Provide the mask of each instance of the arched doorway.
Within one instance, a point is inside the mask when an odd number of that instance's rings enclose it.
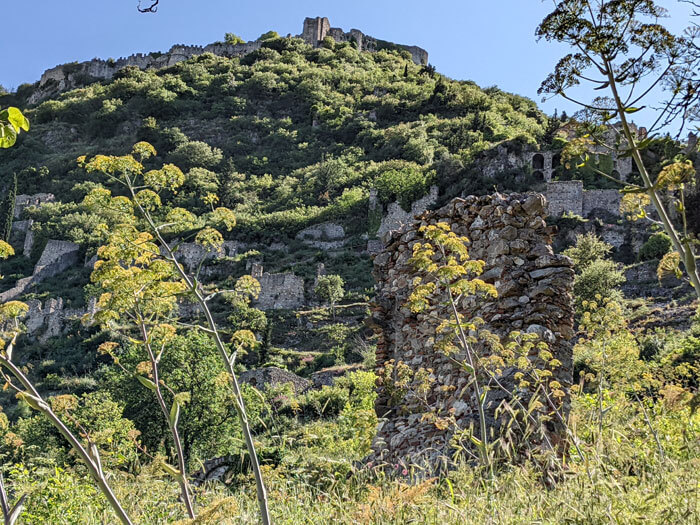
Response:
[[[532,161],[532,166],[534,170],[543,170],[544,168],[544,157],[543,155],[538,153],[533,156]]]

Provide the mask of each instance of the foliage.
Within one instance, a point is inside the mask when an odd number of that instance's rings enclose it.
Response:
[[[292,236],[312,223],[330,219],[342,222],[348,231],[366,232],[368,190],[378,183],[384,203],[398,199],[406,209],[434,183],[444,190],[469,181],[468,170],[477,154],[507,140],[519,139],[533,145],[544,130],[546,119],[532,101],[491,88],[486,92],[470,82],[456,82],[440,76],[445,92],[437,100],[434,94],[438,78],[417,74],[419,68],[402,52],[357,53],[347,44],[338,44],[332,49],[314,49],[297,39],[278,38],[264,41],[262,49],[239,60],[205,54],[158,71],[121,70],[112,81],[91,84],[44,101],[27,113],[38,126],[38,135],[56,137],[47,144],[29,135],[5,156],[0,171],[2,181],[30,166],[48,171],[19,178],[19,193],[51,192],[59,196],[64,206],[77,201],[72,187],[86,180],[72,161],[80,154],[100,151],[129,152],[122,128],[153,144],[165,161],[179,166],[187,176],[186,185],[179,190],[174,204],[194,211],[208,193],[216,194],[219,204],[231,208],[239,218],[238,237],[262,241],[273,230]],[[59,224],[51,229],[63,239],[90,239],[93,227],[80,228],[78,214],[71,229],[60,227],[62,215],[81,212],[55,207],[36,224],[45,236],[43,222]],[[478,113],[478,131],[473,130]]]
[[[672,245],[670,238],[664,233],[659,232],[651,235],[647,241],[641,247],[638,254],[638,260],[643,261],[657,259],[661,259],[671,249]]]
[[[242,38],[237,35],[233,33],[226,33],[225,36],[225,42],[226,44],[235,45],[245,43],[245,42]]]
[[[11,235],[15,209],[15,201],[17,193],[17,177],[15,173],[9,187],[5,189],[5,195],[0,205],[0,226],[3,230],[0,230],[0,238],[6,242],[10,242],[10,235]]]
[[[179,421],[179,427],[185,459],[188,465],[196,467],[198,461],[207,459],[214,455],[226,455],[238,449],[240,431],[235,419],[230,389],[222,376],[225,370],[218,357],[215,346],[207,335],[193,331],[170,340],[158,365],[160,376],[173,392],[185,393],[189,401],[182,406]],[[135,422],[141,434],[141,443],[152,454],[170,455],[172,450],[172,437],[166,421],[153,401],[153,393],[141,385],[130,371],[136,369],[144,360],[144,351],[140,345],[132,343],[113,351],[118,363],[105,368],[100,372],[106,388],[114,398],[123,403],[125,416]],[[173,394],[165,392],[168,405],[172,402]]]
[[[575,245],[564,251],[563,254],[571,258],[574,264],[576,270],[579,274],[586,269],[590,264],[598,260],[607,258],[612,250],[612,246],[598,238],[594,233],[588,233],[583,235],[577,235]]]
[[[574,293],[576,308],[580,312],[585,301],[595,301],[597,297],[602,297],[603,299],[620,298],[620,293],[617,287],[626,281],[623,273],[615,262],[605,259],[599,259],[592,262],[583,270],[574,277]]]
[[[17,107],[10,107],[0,111],[0,148],[9,148],[15,144],[18,136],[22,130],[29,131],[29,121]]]
[[[667,155],[662,159],[664,165],[655,178],[643,156],[644,151],[651,147],[656,134],[665,127],[676,126],[679,134],[684,127],[700,118],[700,75],[699,31],[697,25],[690,27],[680,35],[675,35],[659,21],[666,16],[666,10],[654,1],[557,0],[553,11],[545,17],[537,30],[537,37],[567,44],[573,51],[559,60],[553,72],[543,82],[538,93],[550,96],[562,96],[583,108],[577,116],[579,122],[578,137],[568,145],[567,157],[582,160],[581,166],[588,165],[594,148],[604,148],[620,157],[631,157],[639,175],[638,180],[626,182],[620,209],[632,219],[643,218],[656,223],[668,236],[677,255],[666,257],[666,266],[674,265],[678,276],[685,275],[700,299],[700,275],[697,263],[697,244],[688,234],[687,224],[686,189],[694,183],[695,169],[691,160],[681,155]],[[599,96],[589,103],[576,100],[571,93],[582,81],[609,96]],[[650,125],[641,132],[629,120],[629,116],[645,109],[650,113]],[[665,92],[666,100],[649,108],[643,105],[657,86]],[[594,167],[594,172],[606,179],[618,183],[609,173]],[[653,206],[659,220],[649,217],[646,209]]]
[[[344,297],[345,293],[343,279],[338,275],[329,275],[319,276],[315,287],[314,291],[321,300],[330,304],[334,316],[335,314],[335,304]]]

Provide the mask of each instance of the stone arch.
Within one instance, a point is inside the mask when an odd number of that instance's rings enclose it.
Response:
[[[534,170],[543,170],[544,168],[544,164],[545,160],[543,155],[539,153],[538,153],[533,156],[532,161],[532,166]]]

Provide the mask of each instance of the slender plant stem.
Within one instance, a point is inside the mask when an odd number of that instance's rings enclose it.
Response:
[[[473,350],[469,344],[457,310],[454,298],[452,291],[448,288],[450,303],[460,335],[460,341],[467,356],[472,372],[475,388],[479,418],[481,437],[481,446],[479,447],[482,457],[482,461],[484,466],[489,469],[489,472],[493,475],[491,463],[488,456],[488,442],[486,416],[482,400],[482,390],[478,380],[477,363],[473,356]]]
[[[160,382],[158,364],[156,357],[150,345],[148,331],[142,319],[139,319],[139,324],[141,335],[149,357],[155,388],[154,392],[156,396],[159,406],[165,418],[174,443],[180,473],[177,479],[188,515],[193,520],[196,516],[190,488],[187,479],[187,474],[185,460],[179,433],[177,426],[177,422],[173,423],[170,418],[170,413],[163,397]]]
[[[670,238],[674,248],[678,252],[685,267],[688,276],[698,299],[700,299],[700,278],[694,252],[689,242],[682,241],[671,220],[668,213],[659,196],[644,163],[640,152],[626,116],[626,109],[619,95],[611,62],[607,57],[603,57],[606,71],[611,91],[619,113],[624,135],[628,143],[634,161],[640,173],[647,193],[660,219],[666,233]]]
[[[127,177],[127,185],[135,203],[165,252],[167,259],[173,262],[177,272],[185,283],[188,289],[195,297],[203,311],[220,355],[223,360],[230,378],[235,401],[234,405],[238,414],[256,484],[256,491],[261,520],[263,525],[271,525],[267,493],[259,463],[252,433],[245,408],[244,402],[232,361],[229,356],[221,337],[206,300],[198,286],[197,281],[193,281],[176,258],[174,252],[162,236],[159,229],[148,212],[143,208],[136,197],[131,181]]]
[[[5,356],[0,355],[0,364],[9,370],[12,374],[22,385],[26,390],[25,394],[30,396],[35,404],[37,409],[45,415],[56,429],[63,435],[82,459],[88,470],[123,525],[133,525],[133,523],[112,490],[108,483],[97,458],[93,459],[89,453],[44,400],[29,380],[15,364]]]

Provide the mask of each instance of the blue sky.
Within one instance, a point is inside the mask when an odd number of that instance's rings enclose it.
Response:
[[[551,9],[552,1],[526,0],[358,0],[335,2],[316,0],[259,0],[255,2],[228,0],[162,0],[157,14],[139,14],[136,9],[137,0],[36,0],[32,2],[3,2],[3,45],[0,49],[0,85],[15,89],[20,83],[37,81],[44,70],[66,62],[125,56],[138,52],[165,51],[176,43],[204,45],[223,38],[224,32],[233,32],[250,41],[269,30],[275,30],[283,35],[301,33],[303,19],[308,16],[328,16],[333,27],[356,28],[375,37],[399,43],[422,46],[430,53],[430,61],[442,73],[455,79],[472,80],[484,87],[493,85],[540,101],[536,93],[540,83],[567,49],[547,42],[537,43],[534,34],[537,25]],[[688,8],[674,0],[662,2],[673,11],[670,24],[677,29],[687,24]],[[554,100],[541,106],[550,113],[556,108],[570,112],[573,108],[562,100]]]

